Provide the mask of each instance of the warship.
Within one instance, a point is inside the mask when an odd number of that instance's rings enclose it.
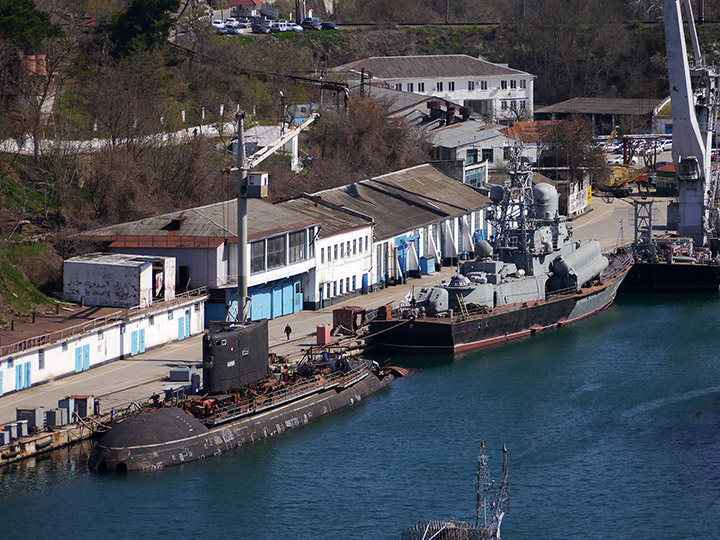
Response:
[[[211,323],[210,332],[203,337],[203,394],[164,402],[157,399],[130,416],[110,425],[108,430],[99,436],[88,458],[88,469],[98,472],[152,471],[208,458],[290,430],[349,406],[359,403],[366,397],[388,386],[394,377],[390,371],[402,374],[403,370],[380,370],[377,364],[362,359],[320,352],[320,357],[307,357],[294,369],[269,366],[267,320],[243,323]]]
[[[370,337],[381,349],[402,353],[426,353],[459,352],[528,335],[581,320],[609,307],[634,261],[628,250],[620,248],[604,255],[598,241],[571,241],[572,226],[566,217],[558,215],[558,192],[548,183],[532,184],[532,171],[517,158],[503,185],[495,185],[490,190],[491,205],[487,218],[492,227],[491,242],[480,240],[475,245],[475,259],[462,262],[456,275],[439,286],[421,288],[408,304],[394,309],[384,305],[369,325]]]

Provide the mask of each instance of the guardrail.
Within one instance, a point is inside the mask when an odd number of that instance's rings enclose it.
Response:
[[[266,410],[333,387],[346,388],[365,378],[370,372],[368,363],[362,362],[360,366],[347,372],[337,372],[327,376],[320,376],[312,380],[303,382],[278,391],[248,399],[233,404],[219,410],[212,415],[200,420],[207,425],[215,425],[228,422],[245,416]]]
[[[171,300],[154,303],[147,306],[137,306],[126,309],[73,326],[56,331],[29,338],[12,344],[0,347],[0,357],[16,354],[38,347],[46,346],[61,340],[83,335],[90,331],[136,316],[144,312],[148,314],[165,310],[190,298],[203,296],[207,295],[207,287],[201,287],[178,294]]]

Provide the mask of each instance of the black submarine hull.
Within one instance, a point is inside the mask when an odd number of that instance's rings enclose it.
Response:
[[[707,264],[696,264],[677,262],[670,263],[664,262],[636,262],[622,285],[621,290],[636,292],[693,292],[718,291],[720,284],[720,266]]]
[[[145,411],[116,425],[98,439],[88,459],[88,467],[95,472],[114,471],[153,471],[218,455],[279,434],[360,402],[366,397],[388,386],[394,377],[388,374],[381,379],[373,373],[369,373],[366,377],[349,387],[341,390],[331,388],[264,412],[257,413],[210,429],[193,416],[178,407],[166,407],[151,411]]]

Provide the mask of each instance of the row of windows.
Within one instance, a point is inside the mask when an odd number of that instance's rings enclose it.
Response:
[[[519,88],[523,89],[527,89],[527,81],[524,79],[519,80],[513,79],[500,81],[500,87],[502,90],[513,89]],[[467,81],[467,91],[474,91],[477,86],[481,90],[488,90],[488,81],[482,80],[480,81]],[[425,92],[425,82],[413,83],[405,83],[405,90],[408,92],[415,92],[416,87],[419,94]],[[440,92],[444,91],[445,85],[445,81],[436,81],[434,87],[435,91]],[[447,90],[453,92],[456,88],[455,81],[447,81]],[[402,92],[402,83],[395,83],[394,89]]]
[[[362,238],[350,240],[327,247],[327,258],[328,262],[354,256],[369,249],[369,237],[367,236]],[[325,264],[325,248],[321,248],[320,253],[321,264]]]
[[[312,238],[312,230],[302,230],[279,236],[250,243],[251,273],[256,273],[304,261],[314,256],[313,242],[308,245],[307,237],[309,232]]]
[[[323,286],[321,283],[319,289],[320,297],[329,298],[337,296],[356,291],[358,282],[355,275],[353,276],[327,283]]]
[[[515,110],[513,111],[522,110],[526,110],[526,100],[501,100],[501,109],[504,110]]]

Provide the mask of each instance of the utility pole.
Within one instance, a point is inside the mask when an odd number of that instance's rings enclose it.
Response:
[[[248,179],[244,141],[244,111],[236,115],[237,127],[237,165],[238,169],[237,190],[237,247],[238,255],[237,259],[238,283],[238,312],[236,320],[242,322],[248,319],[247,301],[248,293],[248,285],[249,263],[247,251],[247,213]]]

